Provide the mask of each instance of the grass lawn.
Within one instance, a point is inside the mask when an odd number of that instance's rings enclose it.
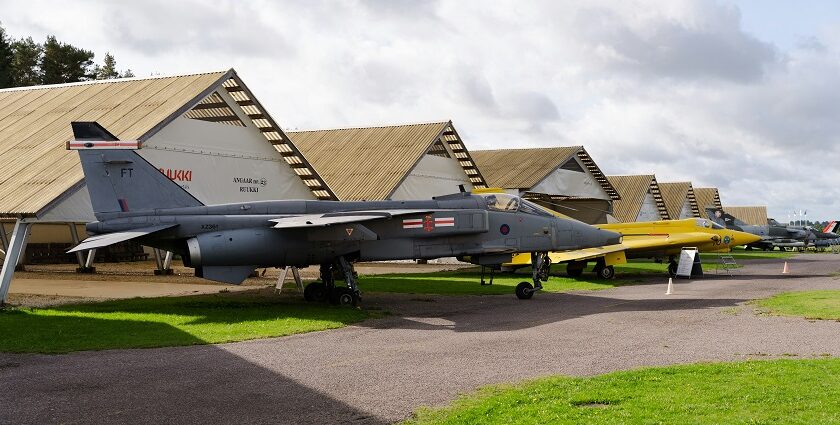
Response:
[[[218,343],[287,335],[336,328],[368,318],[368,314],[362,310],[307,303],[281,298],[272,298],[251,294],[220,294],[200,296],[144,298],[59,306],[51,308],[16,308],[0,310],[0,352],[26,352],[59,353],[83,350],[96,350],[118,348],[137,348]]]
[[[674,424],[840,424],[840,359],[784,360],[687,365],[626,371],[591,377],[550,377],[514,386],[497,386],[481,389],[475,394],[459,398],[451,407],[439,410],[421,409],[410,423],[419,424],[615,424],[619,423]]]
[[[364,292],[380,292],[455,295],[480,295],[513,294],[517,284],[523,281],[531,282],[530,269],[524,268],[514,273],[496,273],[492,286],[480,286],[480,273],[477,267],[463,270],[444,272],[370,275],[359,276],[359,287]],[[597,290],[641,282],[640,276],[647,274],[663,273],[668,265],[649,262],[634,262],[616,267],[617,278],[610,280],[599,280],[588,270],[579,278],[570,278],[565,275],[565,265],[552,265],[552,277],[542,284],[546,292],[566,292],[576,290]],[[485,280],[489,282],[489,275],[485,275]]]
[[[798,316],[810,319],[840,320],[840,290],[816,290],[812,291],[804,291],[781,293],[766,299],[757,300],[752,303],[774,314],[788,316]]]

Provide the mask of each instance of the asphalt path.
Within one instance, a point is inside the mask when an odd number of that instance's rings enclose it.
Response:
[[[790,260],[791,275],[781,275],[782,260],[754,262],[730,277],[710,275],[700,280],[676,281],[676,295],[665,295],[667,278],[655,278],[649,283],[600,291],[563,294],[537,294],[531,301],[518,301],[513,295],[456,297],[404,295],[367,295],[366,307],[387,309],[394,315],[337,330],[231,344],[156,349],[116,350],[58,355],[0,355],[0,422],[5,423],[179,423],[222,422],[263,423],[387,423],[406,418],[418,407],[441,405],[480,386],[554,374],[588,375],[652,365],[783,357],[804,358],[840,355],[840,322],[758,315],[745,301],[788,290],[840,289],[840,255],[806,255]]]

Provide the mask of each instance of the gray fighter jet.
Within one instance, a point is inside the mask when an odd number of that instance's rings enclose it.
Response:
[[[748,225],[721,209],[707,208],[707,214],[711,220],[727,228],[753,234],[762,237],[761,241],[748,245],[747,249],[754,248],[772,250],[775,246],[782,250],[789,248],[804,248],[810,244],[827,243],[818,241],[825,241],[837,239],[840,235],[822,232],[809,226],[796,226],[784,225],[773,219],[768,219],[767,225]]]
[[[68,143],[68,149],[78,150],[96,220],[86,226],[90,236],[70,252],[97,248],[132,239],[144,245],[171,251],[181,256],[186,266],[195,268],[197,276],[216,281],[239,284],[257,268],[320,265],[321,281],[307,285],[303,295],[310,301],[330,301],[336,304],[355,305],[361,298],[352,264],[356,261],[418,259],[463,256],[482,266],[495,266],[510,260],[512,253],[530,252],[533,260],[532,283],[522,282],[516,288],[516,296],[525,300],[542,288],[541,282],[547,279],[550,263],[547,252],[609,245],[621,242],[619,234],[598,229],[574,220],[558,218],[536,205],[513,195],[460,193],[427,200],[354,202],[297,200],[261,201],[215,205],[204,205],[135,152],[141,145],[136,141],[120,141],[96,122],[73,122],[74,140]],[[347,285],[336,286],[335,275]]]

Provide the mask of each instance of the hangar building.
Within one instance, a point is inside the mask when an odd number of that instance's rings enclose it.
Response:
[[[727,206],[724,210],[728,213],[749,225],[759,225],[764,226],[768,224],[767,210],[766,206]]]
[[[94,219],[77,152],[66,150],[65,145],[72,138],[71,121],[97,121],[120,139],[141,141],[143,147],[137,152],[202,202],[215,203],[267,199],[335,199],[334,194],[301,154],[234,71],[228,71],[169,77],[135,78],[7,89],[0,90],[0,187],[0,218],[14,222],[14,230],[10,234],[8,225],[0,226],[0,243],[6,253],[0,279],[0,300],[4,300],[14,267],[18,264],[30,233],[38,233],[39,224],[60,223],[68,240],[77,241],[83,236],[73,223],[85,223]],[[77,256],[81,268],[90,268],[95,254],[91,252],[86,260],[81,254]],[[170,254],[158,260],[158,268],[168,269]]]
[[[706,217],[705,208],[722,208],[721,200],[719,194],[718,188],[694,188],[695,197],[702,217]]]
[[[671,219],[666,206],[656,179],[654,175],[629,175],[625,176],[608,176],[609,181],[617,190],[621,198],[613,204],[613,220],[626,223],[630,222],[666,220]]]
[[[399,200],[422,199],[459,192],[461,185],[467,192],[475,188],[487,188],[486,182],[451,122],[442,122],[401,125],[288,132],[289,137],[329,185],[340,200]]]
[[[473,156],[479,168],[490,186],[504,189],[510,193],[519,195],[581,221],[591,224],[606,223],[607,217],[612,211],[612,202],[620,198],[618,193],[582,146],[541,148],[486,150],[473,151]]]
[[[659,187],[669,215],[673,219],[682,219],[694,217],[701,217],[701,213],[699,209],[691,182],[669,182],[667,183],[659,183]]]

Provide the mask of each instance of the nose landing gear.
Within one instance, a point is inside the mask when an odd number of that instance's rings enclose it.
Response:
[[[532,298],[533,294],[538,291],[543,289],[541,282],[543,281],[547,281],[549,277],[551,262],[547,252],[536,252],[531,253],[532,275],[533,285],[526,281],[520,282],[517,286],[515,292],[518,299],[528,299]]]

